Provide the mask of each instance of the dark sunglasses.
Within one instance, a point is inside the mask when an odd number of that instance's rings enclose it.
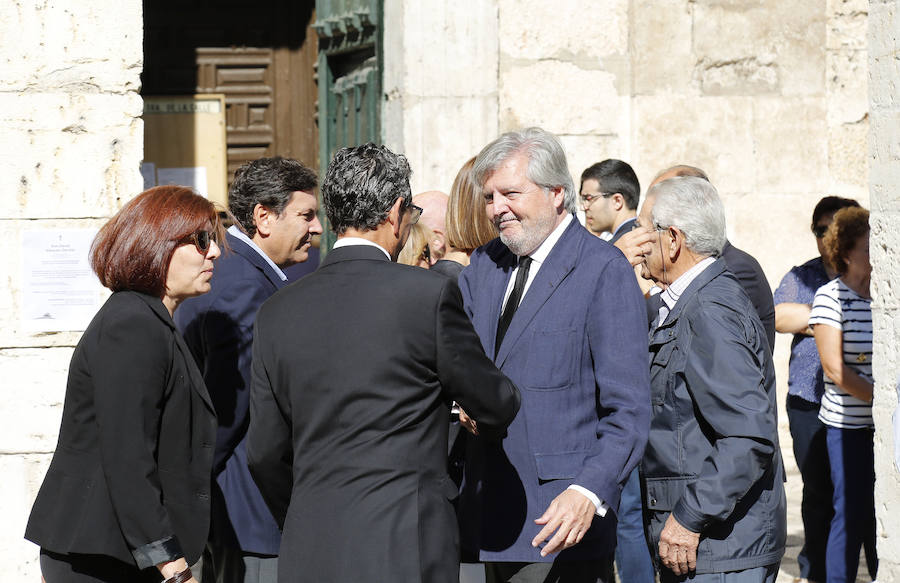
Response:
[[[818,239],[820,239],[824,237],[828,229],[829,225],[817,225],[812,228],[813,235]]]
[[[205,255],[208,251],[212,242],[216,242],[217,238],[216,234],[213,232],[205,230],[201,230],[183,238],[180,242],[185,243],[192,242],[196,248],[198,252]]]

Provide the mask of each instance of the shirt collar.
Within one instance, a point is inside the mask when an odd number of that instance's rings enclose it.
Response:
[[[337,240],[332,249],[356,245],[365,245],[374,247],[382,251],[387,256],[388,260],[391,260],[390,254],[383,247],[372,241],[358,237],[344,237]]]
[[[257,245],[242,231],[236,225],[232,225],[227,230],[228,233],[244,242],[245,243],[259,254],[272,268],[282,281],[286,281],[289,279],[286,275],[269,257],[261,248]]]
[[[672,310],[680,297],[694,279],[698,276],[708,267],[717,260],[715,257],[707,257],[693,266],[678,278],[661,293],[660,297],[665,303],[669,310]]]
[[[530,254],[532,261],[538,264],[542,264],[545,260],[574,217],[568,212],[561,222],[551,233],[538,247],[535,251]]]

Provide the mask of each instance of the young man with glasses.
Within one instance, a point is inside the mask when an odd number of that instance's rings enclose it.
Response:
[[[615,159],[607,159],[591,166],[582,173],[580,195],[579,199],[585,214],[586,227],[598,236],[606,232],[611,234],[610,243],[614,244],[623,234],[628,232],[633,228],[640,196],[640,185],[637,177],[631,166],[625,162]]]

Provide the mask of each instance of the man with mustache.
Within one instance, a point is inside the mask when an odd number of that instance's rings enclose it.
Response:
[[[184,302],[175,319],[201,370],[215,407],[219,425],[215,449],[210,536],[203,560],[203,581],[215,583],[275,583],[281,533],[248,470],[245,448],[245,439],[248,425],[251,354],[254,320],[261,304],[289,281],[281,269],[307,260],[312,236],[323,233],[317,214],[316,174],[296,160],[274,157],[255,160],[237,169],[229,195],[229,207],[237,222],[225,233],[229,250],[216,265],[209,293]]]
[[[646,359],[647,343],[644,301],[629,263],[620,252],[591,234],[575,218],[576,194],[562,146],[555,136],[537,127],[504,134],[481,151],[472,170],[485,199],[486,211],[498,229],[501,237],[476,250],[459,280],[466,306],[486,352],[522,392],[522,408],[501,443],[476,437],[467,452],[464,487],[459,504],[464,548],[486,564],[487,582],[611,582],[616,523],[621,488],[643,453],[649,430],[649,380]]]

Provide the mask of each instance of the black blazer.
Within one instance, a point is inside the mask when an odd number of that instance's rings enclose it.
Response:
[[[774,351],[775,335],[775,314],[773,294],[766,277],[758,261],[748,253],[733,246],[730,242],[726,241],[721,256],[725,261],[728,270],[734,275],[749,297],[764,327],[770,351]]]
[[[59,553],[80,553],[110,556],[143,569],[184,555],[190,565],[198,559],[207,538],[211,473],[216,426],[215,415],[201,375],[161,299],[127,290],[113,294],[95,316],[77,345],[71,362],[57,449],[33,507],[24,537],[45,549]]]
[[[259,311],[254,338],[249,429],[247,447],[251,471],[283,531],[278,577],[280,582],[405,581],[458,582],[458,534],[452,503],[457,491],[446,470],[449,409],[453,399],[476,419],[483,433],[500,432],[513,420],[519,405],[519,391],[487,358],[463,308],[459,289],[454,280],[420,268],[394,264],[377,248],[360,245],[333,249],[318,271],[277,292]]]

